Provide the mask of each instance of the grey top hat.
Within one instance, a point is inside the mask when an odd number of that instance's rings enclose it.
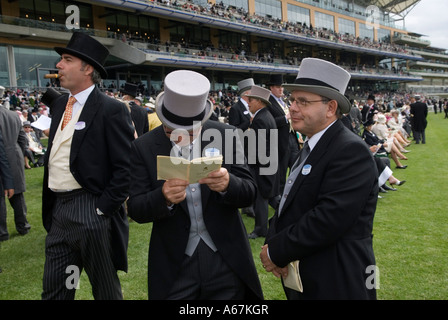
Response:
[[[244,92],[248,90],[254,85],[255,85],[253,78],[250,78],[242,80],[237,83],[238,87],[238,94],[239,96]]]
[[[181,129],[190,130],[204,123],[211,115],[213,110],[211,101],[208,98],[210,87],[210,82],[206,77],[196,72],[187,70],[179,70],[169,73],[164,80],[164,91],[157,96],[155,104],[156,113],[163,124],[172,129]]]
[[[269,98],[271,93],[270,90],[255,85],[251,87],[251,91],[250,94],[246,95],[247,97],[259,99],[263,101],[267,105],[271,105]]]
[[[299,69],[298,75],[293,84],[286,84],[282,86],[289,91],[299,90],[314,93],[338,102],[339,107],[344,114],[349,112],[351,108],[350,102],[344,95],[351,77],[350,73],[338,66],[330,62],[324,60],[313,58],[307,58],[303,59]]]

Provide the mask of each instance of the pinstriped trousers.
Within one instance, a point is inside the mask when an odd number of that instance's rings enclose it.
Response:
[[[120,282],[112,260],[111,235],[111,225],[110,218],[106,216],[99,216],[96,212],[96,202],[98,197],[80,189],[70,192],[57,194],[53,211],[52,226],[46,238],[46,258],[44,270],[42,299],[65,299],[63,300],[74,299],[76,285],[68,285],[74,280],[73,276],[80,275],[82,270],[85,269],[92,287],[92,292],[95,299],[122,299]],[[74,270],[80,271],[75,274]]]

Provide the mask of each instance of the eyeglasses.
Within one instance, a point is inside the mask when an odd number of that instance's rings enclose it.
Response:
[[[295,103],[302,107],[306,107],[312,103],[319,102],[327,103],[331,100],[327,99],[315,100],[314,101],[306,100],[306,99],[302,97],[296,98],[290,97],[289,100],[291,105],[293,105]]]

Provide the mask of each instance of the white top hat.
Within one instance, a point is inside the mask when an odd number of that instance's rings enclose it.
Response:
[[[289,91],[299,90],[314,93],[333,100],[337,101],[339,107],[344,114],[349,112],[351,107],[350,101],[344,96],[346,89],[351,77],[350,73],[338,66],[330,62],[324,60],[313,58],[307,58],[303,59],[299,69],[298,75],[294,83],[282,85],[284,88]]]
[[[253,85],[255,86],[252,86],[250,90],[251,90],[250,94],[246,95],[248,97],[259,99],[263,101],[267,105],[271,105],[269,99],[271,92],[270,90],[263,88],[259,86]]]
[[[202,125],[211,115],[213,110],[211,101],[208,98],[210,87],[210,82],[206,77],[196,72],[187,70],[179,70],[169,73],[164,80],[164,91],[157,96],[155,105],[157,115],[163,124],[172,129],[182,129],[189,130],[193,129],[193,125]]]

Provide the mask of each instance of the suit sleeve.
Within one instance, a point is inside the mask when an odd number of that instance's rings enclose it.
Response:
[[[107,215],[113,214],[125,200],[128,194],[129,184],[130,180],[129,173],[129,165],[130,161],[129,156],[132,142],[134,138],[134,131],[130,114],[124,105],[121,104],[108,108],[111,109],[107,124],[105,127],[106,142],[108,145],[109,155],[109,159],[108,163],[110,167],[111,176],[109,182],[98,200],[98,208]]]
[[[0,185],[2,186],[1,190],[6,189],[14,189],[13,176],[12,176],[10,167],[6,153],[2,135],[0,130],[0,181]]]

